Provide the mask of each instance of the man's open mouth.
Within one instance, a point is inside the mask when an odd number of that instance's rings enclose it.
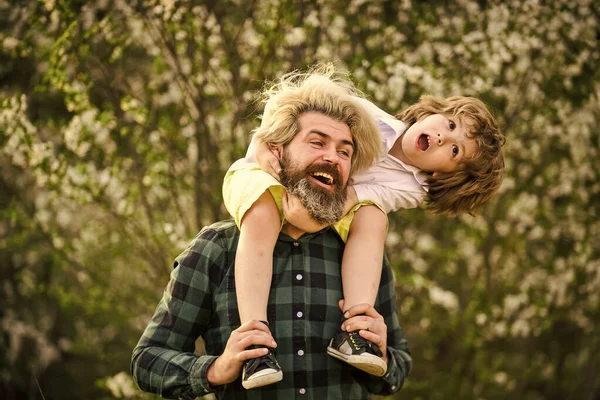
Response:
[[[315,172],[310,174],[311,176],[320,182],[326,185],[330,186],[334,184],[335,182],[333,176],[327,173],[323,172]]]
[[[422,134],[418,137],[417,144],[418,148],[422,151],[426,151],[430,146],[431,144],[431,140],[429,136],[430,135]]]

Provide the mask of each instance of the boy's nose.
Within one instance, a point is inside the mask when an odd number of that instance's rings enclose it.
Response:
[[[439,145],[443,145],[444,141],[444,137],[443,136],[440,132],[436,132],[436,140],[438,144]]]

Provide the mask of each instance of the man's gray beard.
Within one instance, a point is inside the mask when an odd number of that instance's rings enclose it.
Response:
[[[314,220],[320,224],[331,224],[337,222],[342,218],[347,194],[346,186],[341,183],[341,178],[337,169],[328,164],[312,165],[302,170],[297,167],[294,162],[290,160],[286,150],[284,150],[281,162],[282,168],[281,177],[281,181],[288,192],[298,197],[303,205]],[[328,190],[319,186],[312,184],[309,177],[310,171],[314,172],[319,171],[327,172],[334,176],[336,184],[333,190]]]

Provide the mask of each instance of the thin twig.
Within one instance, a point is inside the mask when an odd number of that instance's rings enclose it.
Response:
[[[45,396],[44,396],[40,385],[36,376],[34,374],[34,378],[37,386],[39,390],[41,396],[43,400],[45,400]]]

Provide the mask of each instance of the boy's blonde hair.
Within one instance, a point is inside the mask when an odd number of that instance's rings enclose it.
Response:
[[[365,110],[352,97],[364,97],[353,85],[346,72],[338,71],[330,64],[320,64],[313,67],[306,72],[295,71],[284,75],[275,83],[267,87],[262,94],[262,98],[265,103],[261,126],[255,130],[254,135],[255,139],[277,146],[284,146],[291,142],[300,129],[298,119],[301,114],[308,112],[318,112],[348,125],[354,142],[354,149],[350,173],[354,173],[370,165],[377,160],[380,155],[382,147],[380,134],[375,122]]]
[[[445,173],[437,173],[428,179],[429,191],[428,205],[432,212],[455,216],[463,212],[471,214],[479,207],[491,198],[501,185],[504,168],[504,162],[502,149],[505,139],[495,119],[486,106],[481,100],[471,97],[458,96],[442,99],[427,95],[423,95],[417,103],[412,105],[400,113],[395,117],[410,125],[432,114],[440,114],[459,118],[466,128],[467,136],[475,140],[477,147],[475,154],[471,158],[462,160],[457,170]]]

